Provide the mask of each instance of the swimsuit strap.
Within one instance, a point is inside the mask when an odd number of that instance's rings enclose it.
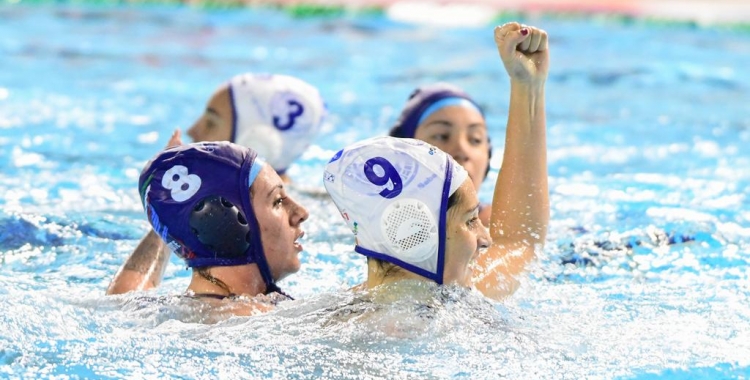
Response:
[[[295,299],[283,291],[274,283],[272,283],[267,287],[267,291],[263,294],[268,295],[272,293],[277,293],[281,295],[286,297],[289,300],[293,300]]]
[[[212,298],[222,300],[224,299],[237,297],[238,296],[234,294],[224,295],[208,293],[195,293],[197,294],[188,295],[188,297],[197,298]]]

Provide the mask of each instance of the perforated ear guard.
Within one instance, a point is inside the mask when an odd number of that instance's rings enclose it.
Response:
[[[189,219],[191,230],[202,244],[214,251],[217,257],[224,258],[234,258],[243,256],[250,245],[250,228],[245,218],[238,208],[225,198],[218,196],[209,196],[199,201],[194,208]]]
[[[324,177],[325,187],[347,223],[357,238],[356,252],[374,258],[392,263],[412,272],[442,284],[445,246],[445,218],[448,199],[468,177],[466,171],[444,152],[422,141],[409,138],[377,137],[358,142],[339,151],[326,166]]]
[[[387,206],[380,221],[383,236],[386,236],[393,252],[405,260],[415,262],[421,262],[427,260],[437,249],[439,242],[438,228],[433,216],[429,210],[426,204],[416,199],[402,199]]]

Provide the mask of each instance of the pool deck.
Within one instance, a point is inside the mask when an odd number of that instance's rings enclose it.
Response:
[[[501,12],[514,11],[532,14],[547,12],[564,12],[590,14],[610,14],[678,21],[692,21],[701,24],[750,24],[750,0],[512,0],[411,0],[407,1],[391,0],[301,0],[243,0],[250,4],[266,4],[270,3],[283,5],[308,4],[351,7],[352,8],[373,6],[404,15],[411,13],[420,13],[424,16],[432,10],[434,12],[458,15],[486,12],[494,14]]]

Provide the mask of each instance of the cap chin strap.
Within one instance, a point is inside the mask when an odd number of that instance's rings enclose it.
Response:
[[[274,281],[271,275],[270,269],[267,264],[264,256],[262,259],[257,260],[257,264],[264,281],[266,285],[266,290],[264,294],[278,293],[285,296],[291,300],[294,299],[279,288]]]
[[[228,87],[228,90],[232,112],[232,128],[231,137],[230,141],[235,143],[237,134],[237,114],[235,102],[234,90],[231,81]]]
[[[439,227],[438,225],[440,240],[438,250],[438,256],[437,275],[440,279],[435,281],[442,286],[444,279],[444,273],[446,234],[447,211],[453,172],[453,160],[450,156],[446,154],[446,164],[445,179],[441,197],[441,201],[439,219]]]
[[[251,245],[248,249],[250,253],[255,255],[253,262],[257,265],[262,278],[266,286],[265,294],[277,292],[291,298],[279,289],[274,280],[266,259],[258,226],[258,222],[253,209],[250,203],[250,197],[241,197],[242,207],[245,212],[248,224],[252,225],[250,232],[259,237],[251,240]],[[252,165],[254,160],[250,157],[245,160],[242,170],[243,176],[240,181],[245,191],[249,191],[249,183],[251,168],[246,168],[246,165]]]
[[[387,254],[370,250],[359,245],[355,245],[355,252],[380,260],[392,263],[409,271],[432,280],[439,284],[443,285],[443,277],[445,258],[446,232],[446,226],[448,199],[450,196],[453,168],[453,162],[450,156],[446,155],[446,161],[445,178],[442,191],[438,225],[438,253],[436,274],[393,257]]]

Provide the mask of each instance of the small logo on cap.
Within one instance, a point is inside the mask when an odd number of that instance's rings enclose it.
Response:
[[[419,219],[415,218],[412,218],[400,224],[397,230],[396,236],[396,240],[402,240],[411,237],[416,234],[421,232],[424,228],[423,222]]]
[[[336,161],[341,158],[341,157],[343,154],[343,149],[341,149],[330,159],[329,163],[335,162]]]
[[[327,170],[324,175],[326,181],[333,183],[335,182],[335,176],[329,172]]]
[[[146,202],[148,210],[148,218],[151,223],[154,230],[161,238],[164,242],[168,242],[168,227],[162,224],[158,215],[156,211],[152,205],[147,201]]]

